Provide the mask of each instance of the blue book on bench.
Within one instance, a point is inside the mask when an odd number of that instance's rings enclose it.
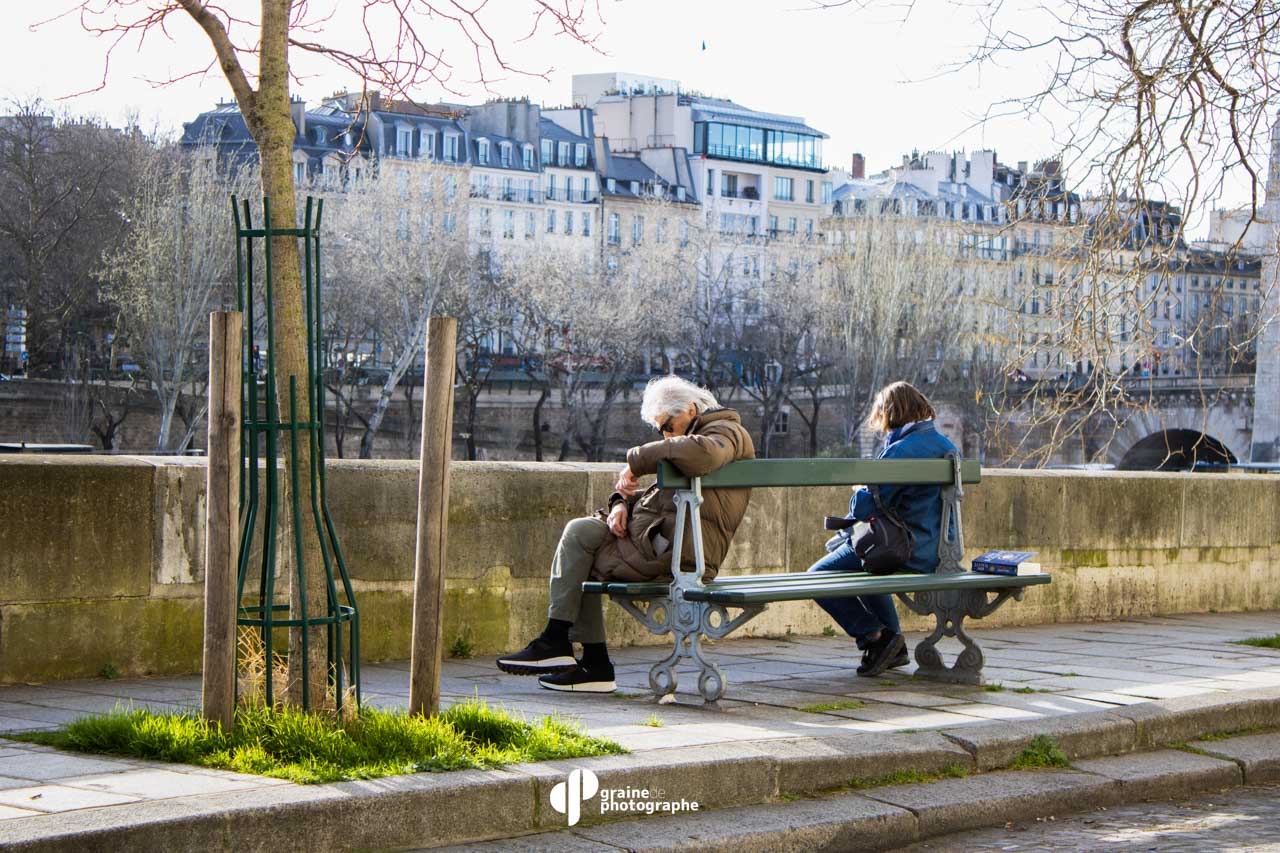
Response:
[[[997,550],[993,550],[981,554],[972,561],[971,568],[973,572],[1014,576],[1037,574],[1042,570],[1039,562],[1031,562],[1030,558],[1035,556],[1037,552],[1032,552]]]

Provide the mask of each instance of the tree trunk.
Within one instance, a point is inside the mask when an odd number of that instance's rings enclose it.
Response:
[[[541,390],[540,396],[533,410],[533,422],[535,461],[543,462],[542,417],[542,413],[543,407],[550,393],[549,386],[544,386]]]
[[[289,101],[288,37],[291,0],[263,0],[258,91],[249,111],[242,107],[260,152],[263,194],[271,202],[271,227],[284,229],[298,228],[292,155],[295,132]],[[300,255],[297,237],[285,236],[272,239],[277,404],[282,418],[287,420],[290,409],[290,377],[295,378],[298,417],[305,418],[311,404]],[[311,501],[311,453],[306,434],[299,436],[297,457],[292,459],[288,440],[282,434],[284,464],[282,509],[293,505],[287,496],[295,473],[298,484],[297,505],[302,509],[301,539],[305,571],[302,586],[295,582],[297,570],[292,559],[285,558],[290,579],[290,610],[292,618],[300,618],[304,586],[309,617],[320,615],[327,610],[327,591],[316,532],[309,523]],[[322,628],[311,629],[307,639],[310,677],[309,691],[304,700],[302,679],[303,653],[302,629],[290,629],[288,702],[317,709],[333,705],[327,690],[328,667],[327,632]],[[291,541],[278,550],[283,555],[294,555]]]

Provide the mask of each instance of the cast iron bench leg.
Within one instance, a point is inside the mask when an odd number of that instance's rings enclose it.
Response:
[[[730,618],[726,606],[714,603],[678,601],[674,607],[669,596],[650,600],[621,596],[610,597],[652,633],[659,635],[670,633],[674,634],[672,652],[650,669],[649,682],[655,698],[661,701],[675,692],[678,680],[676,667],[681,659],[691,659],[699,668],[698,689],[705,702],[715,702],[723,695],[726,685],[722,670],[704,655],[701,636],[720,640],[764,610],[764,605],[743,607],[742,612]]]
[[[934,632],[915,646],[915,658],[918,665],[917,675],[935,680],[974,685],[983,685],[982,668],[985,662],[982,650],[964,629],[965,617],[982,618],[993,612],[1011,597],[1019,601],[1023,595],[1023,587],[998,590],[950,590],[896,594],[914,613],[935,616]],[[944,637],[955,637],[964,647],[951,667],[945,666],[935,645]],[[988,596],[994,593],[996,597],[992,599]]]

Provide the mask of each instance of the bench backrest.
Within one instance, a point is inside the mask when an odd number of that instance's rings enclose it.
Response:
[[[953,467],[950,459],[820,459],[807,458],[748,460],[733,462],[700,479],[702,488],[788,487],[877,484],[881,485],[951,485],[953,481]],[[662,461],[657,472],[658,483],[662,488],[690,489],[692,481],[669,462]],[[973,459],[961,462],[961,482],[967,484],[980,482],[980,464]]]
[[[733,462],[702,478],[689,478],[667,461],[661,462],[657,473],[659,486],[676,490],[677,522],[672,548],[673,595],[679,595],[678,590],[700,586],[704,572],[699,511],[704,488],[788,487],[851,485],[937,485],[942,487],[941,534],[939,544],[940,573],[962,571],[963,543],[960,510],[963,485],[980,482],[980,464],[972,460],[960,460],[957,479],[956,455],[941,459],[772,459]],[[690,527],[696,570],[692,573],[679,570],[687,518]]]

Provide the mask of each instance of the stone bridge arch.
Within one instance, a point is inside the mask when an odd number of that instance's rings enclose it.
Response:
[[[1107,461],[1118,468],[1185,470],[1197,461],[1218,462],[1248,461],[1252,433],[1242,412],[1218,405],[1208,409],[1187,407],[1142,409],[1132,412],[1111,442],[1107,452]]]

